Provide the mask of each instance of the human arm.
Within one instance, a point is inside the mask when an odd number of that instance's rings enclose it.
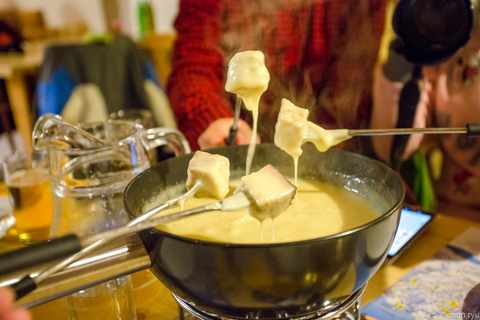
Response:
[[[370,127],[374,129],[393,128],[397,127],[399,116],[399,104],[402,91],[407,83],[412,79],[413,66],[398,53],[394,40],[391,45],[388,59],[382,67],[377,69],[375,73],[373,92],[373,106]],[[432,86],[427,73],[418,83],[420,96],[416,105],[412,127],[426,127],[428,122],[431,97]],[[372,136],[374,150],[379,158],[386,162],[391,161],[390,157],[394,136]],[[408,141],[403,152],[402,159],[407,159],[420,145],[423,139],[423,135],[417,134],[408,137]]]
[[[217,147],[225,146],[228,135],[226,135],[229,131],[233,123],[233,118],[222,118],[216,120],[210,124],[208,128],[202,133],[198,139],[198,144],[201,149],[207,149]],[[253,132],[252,128],[244,120],[240,119],[239,120],[237,125],[238,129],[235,142],[236,145],[243,145],[249,143]],[[260,140],[257,134],[257,143],[260,143]]]
[[[178,34],[175,46],[172,65],[172,73],[169,79],[167,90],[171,105],[176,116],[179,128],[188,139],[193,150],[199,149],[197,140],[212,122],[221,118],[232,118],[234,113],[225,97],[224,84],[224,54],[220,44],[221,23],[219,18],[220,6],[220,0],[181,0],[178,16],[174,24]],[[228,129],[224,136],[228,138]]]

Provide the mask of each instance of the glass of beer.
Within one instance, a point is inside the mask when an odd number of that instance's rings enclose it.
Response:
[[[24,244],[28,244],[48,239],[53,215],[53,202],[49,177],[48,162],[46,154],[40,151],[34,151],[32,152],[19,152],[7,156],[2,159],[2,167],[6,185],[8,189],[10,201],[14,216],[16,221],[15,225],[20,242]]]

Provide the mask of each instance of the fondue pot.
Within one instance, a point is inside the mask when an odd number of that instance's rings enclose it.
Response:
[[[312,144],[303,145],[304,152],[299,160],[299,177],[328,183],[351,190],[374,204],[381,214],[377,219],[357,228],[329,236],[304,241],[270,244],[242,244],[220,243],[192,239],[167,233],[156,229],[150,229],[139,232],[152,261],[152,271],[175,295],[201,310],[232,318],[248,318],[271,319],[281,315],[297,316],[308,314],[317,309],[328,309],[344,300],[363,287],[384,261],[394,237],[404,196],[404,186],[397,174],[386,166],[366,157],[333,148],[324,153],[318,152]],[[167,160],[147,170],[134,178],[124,191],[124,203],[127,210],[134,218],[153,206],[159,205],[169,199],[161,192],[167,188],[185,184],[191,154]],[[257,146],[251,172],[258,170],[267,164],[271,164],[286,176],[293,177],[294,167],[292,158],[274,145],[262,144]],[[230,160],[231,178],[239,178],[245,174],[245,164],[248,145],[213,149],[208,152],[224,155]],[[322,214],[320,202],[318,214]],[[181,193],[185,189],[177,188]]]
[[[385,165],[364,156],[333,148],[325,152],[318,152],[312,144],[305,144],[299,161],[298,176],[342,187],[354,192],[373,204],[381,214],[378,218],[362,226],[333,235],[295,242],[260,244],[244,244],[222,243],[191,239],[151,228],[140,231],[138,235],[144,247],[144,254],[149,256],[151,269],[161,282],[170,289],[177,299],[205,312],[233,319],[251,318],[270,319],[298,317],[316,312],[328,312],[362,289],[384,261],[395,234],[404,197],[404,185],[396,173]],[[185,190],[188,166],[193,153],[166,160],[142,172],[131,181],[124,191],[124,202],[127,212],[134,218],[174,197],[180,196]],[[257,144],[251,172],[258,170],[267,164],[271,164],[287,177],[293,177],[294,167],[292,158],[272,144]],[[245,166],[248,146],[233,146],[208,150],[209,152],[226,156],[230,161],[231,178],[239,178],[245,174]],[[124,269],[115,271],[107,278],[113,278],[128,271]],[[318,214],[322,214],[322,205],[318,203]],[[82,272],[78,269],[74,272],[76,277]],[[88,284],[88,280],[83,280],[83,288]],[[101,273],[97,260],[96,271]],[[140,270],[132,268],[130,273]]]

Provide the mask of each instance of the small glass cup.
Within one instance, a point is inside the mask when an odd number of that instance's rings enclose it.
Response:
[[[53,202],[49,177],[48,161],[47,156],[44,152],[38,151],[30,152],[17,152],[3,158],[1,162],[6,185],[8,189],[10,201],[15,219],[15,225],[19,239],[22,244],[28,244],[48,239],[53,215]]]
[[[146,269],[132,274],[131,275],[135,305],[139,309],[143,308],[153,302],[162,291],[162,286],[163,286],[150,269]]]
[[[116,279],[110,280],[99,285],[77,292],[66,297],[66,303],[70,320],[120,320],[132,320],[137,319],[136,310],[132,288],[132,281],[130,275]]]

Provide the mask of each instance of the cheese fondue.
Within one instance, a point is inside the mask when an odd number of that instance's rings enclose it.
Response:
[[[192,238],[219,242],[252,244],[259,243],[289,242],[316,238],[334,234],[360,226],[373,220],[380,215],[379,211],[369,202],[353,192],[332,185],[304,179],[299,179],[296,197],[287,210],[273,220],[268,219],[262,222],[250,216],[247,209],[235,212],[223,212],[219,220],[219,213],[212,212],[190,217],[185,219],[156,227],[170,233]],[[211,199],[194,197],[185,204],[186,209],[203,206],[216,200]],[[230,187],[231,193],[241,184],[240,180],[230,180]],[[159,213],[163,215],[176,212],[179,209],[170,209]]]
[[[296,193],[296,187],[294,186],[276,169],[272,165],[268,164],[263,168],[256,172],[241,178],[241,186],[234,192],[245,192],[255,203],[249,207],[249,212],[251,216],[261,221],[269,218],[273,219],[277,217],[289,207]]]
[[[347,129],[339,129],[327,130],[311,122],[308,122],[307,129],[307,134],[304,141],[306,142],[309,141],[313,143],[319,151],[324,152],[328,150],[331,147],[351,138],[352,136],[349,135]]]
[[[270,78],[269,73],[264,63],[265,58],[263,53],[259,51],[246,51],[235,54],[229,62],[225,87],[226,91],[233,93],[241,97],[245,105],[246,109],[252,112],[253,122],[253,131],[247,155],[246,170],[246,174],[249,174],[254,155],[258,121],[258,108],[260,97],[267,89]]]
[[[323,152],[343,141],[351,138],[346,129],[327,130],[307,120],[309,113],[307,109],[298,107],[286,99],[282,99],[280,110],[275,127],[274,144],[294,158],[295,176],[295,186],[297,182],[298,159],[302,153],[301,145],[309,141],[313,143],[319,151]]]
[[[316,148],[322,152],[326,151],[331,147],[353,137],[348,134],[348,129],[341,129],[327,130],[307,120],[309,113],[307,109],[298,107],[286,99],[282,99],[281,107],[275,128],[275,132],[274,141],[276,145],[294,158],[298,158],[302,153],[301,145],[309,141],[315,144]]]
[[[286,99],[282,99],[281,107],[275,127],[274,141],[275,145],[289,154],[294,159],[295,179],[294,184],[297,185],[298,158],[302,153],[301,145],[302,145],[307,134],[308,116],[310,112],[306,109],[298,107]]]
[[[196,151],[189,163],[187,177],[186,186],[189,191],[192,187],[193,188],[196,182],[200,182],[198,189],[195,194],[198,196],[208,197],[212,196],[217,199],[223,199],[229,191],[229,186],[230,168],[229,159],[223,156],[200,151]]]

